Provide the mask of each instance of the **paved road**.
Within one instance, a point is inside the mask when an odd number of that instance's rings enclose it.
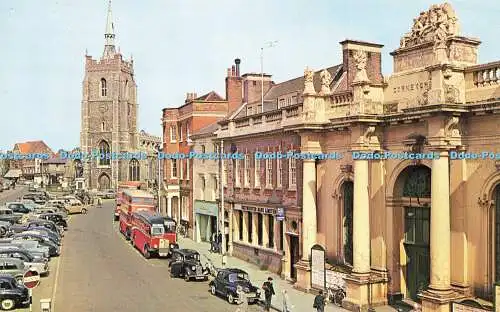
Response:
[[[4,190],[4,191],[0,193],[0,206],[6,204],[4,203],[14,201],[16,200],[24,194],[27,193],[28,187],[26,186],[17,185],[15,189]]]
[[[54,308],[56,312],[70,311],[75,312],[109,312],[114,311],[127,312],[147,311],[218,312],[235,311],[238,307],[230,305],[222,299],[209,295],[207,282],[186,282],[182,279],[174,279],[170,278],[166,261],[159,259],[145,259],[125,241],[112,222],[113,210],[112,201],[104,202],[103,208],[92,208],[87,215],[75,215],[70,222],[69,229],[66,233],[62,254],[60,258],[61,263],[59,272],[56,278]],[[253,307],[251,311],[260,311],[259,307]]]

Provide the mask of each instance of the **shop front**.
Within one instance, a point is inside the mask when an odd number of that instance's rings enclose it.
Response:
[[[217,228],[217,222],[218,206],[216,202],[199,200],[195,200],[194,205],[194,209],[196,224],[196,242],[209,242],[212,234],[216,232]]]

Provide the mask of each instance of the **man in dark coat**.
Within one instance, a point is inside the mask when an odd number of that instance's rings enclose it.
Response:
[[[272,282],[274,280],[270,277],[268,277],[268,280],[263,284],[262,289],[264,290],[265,298],[265,311],[270,311],[272,296],[276,294],[275,293]]]
[[[315,297],[314,301],[313,308],[315,308],[317,312],[324,312],[325,302],[325,298],[322,290],[319,290],[319,294]]]
[[[222,248],[222,234],[223,233],[219,232],[217,238],[217,251],[220,252],[221,252]]]

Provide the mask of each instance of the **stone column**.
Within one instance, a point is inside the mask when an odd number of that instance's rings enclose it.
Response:
[[[369,191],[368,187],[369,183],[368,160],[354,160],[354,183],[353,206],[353,269],[351,274],[345,278],[347,285],[347,297],[342,301],[342,306],[347,309],[353,311],[362,310],[369,305],[370,278],[371,274],[370,255],[370,220],[369,197]]]
[[[432,159],[431,184],[431,210],[430,233],[430,247],[431,269],[429,290],[446,291],[451,290],[450,281],[450,241],[451,237],[450,224],[450,199],[449,176],[449,164],[448,151],[443,152],[439,152],[439,159]]]
[[[303,196],[302,200],[303,204],[302,214],[302,260],[308,262],[309,260],[311,247],[316,243],[317,222],[316,215],[316,171],[315,160],[309,159],[303,161]]]
[[[252,214],[252,245],[258,246],[258,214],[254,212]]]
[[[248,243],[248,225],[249,227],[248,221],[248,217],[246,212],[242,211],[238,212],[241,213],[243,215],[242,220],[243,224],[242,228],[243,232],[242,238],[244,243]]]
[[[353,208],[353,273],[358,274],[370,274],[370,211],[369,207],[368,176],[368,160],[354,160],[354,185]]]
[[[310,254],[311,248],[316,242],[317,223],[316,208],[316,171],[315,160],[309,159],[302,161],[303,168],[302,203],[302,231],[301,235],[302,243],[302,259],[294,265],[297,270],[297,281],[294,286],[299,289],[308,291],[311,287],[311,273]],[[289,250],[288,251],[287,259],[290,259]]]
[[[172,201],[171,203],[172,198],[171,197],[167,197],[167,205],[166,209],[167,211],[167,215],[168,217],[172,217]]]
[[[197,243],[201,242],[201,228],[200,224],[201,218],[200,214],[196,214],[196,222],[195,235],[195,239]]]
[[[269,217],[267,214],[263,214],[263,247],[265,248],[269,248]]]

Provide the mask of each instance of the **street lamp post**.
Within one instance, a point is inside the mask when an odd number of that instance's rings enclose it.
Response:
[[[223,140],[221,140],[220,147],[220,156],[219,154],[221,167],[220,173],[221,171],[220,182],[220,200],[221,204],[220,206],[221,208],[218,214],[218,218],[219,220],[219,214],[223,215],[220,219],[221,219],[222,231],[222,238],[220,251],[223,256],[225,254],[226,246],[226,240],[225,225],[224,192],[223,178],[224,166],[224,160],[222,156],[223,154],[224,148],[224,144]],[[217,222],[217,226],[219,226],[219,221],[218,219]]]
[[[158,172],[157,191],[158,203],[157,212],[160,213],[161,213],[161,161],[160,154],[162,151],[161,147],[154,151],[157,153],[158,165]]]
[[[264,52],[264,48],[270,48],[275,46],[278,42],[279,41],[271,41],[265,43],[264,47],[261,47],[261,53],[260,57],[261,65],[261,112],[263,111],[264,103],[264,75],[263,64]]]

